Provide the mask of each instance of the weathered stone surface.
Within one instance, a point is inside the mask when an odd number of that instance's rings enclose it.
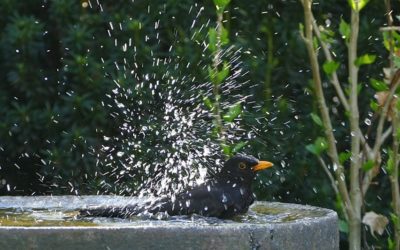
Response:
[[[292,204],[274,203],[264,203],[260,204],[271,204],[285,208],[310,210],[323,212],[323,216],[309,217],[294,220],[289,222],[271,223],[244,223],[232,222],[212,224],[180,223],[166,223],[160,224],[150,221],[132,225],[125,223],[120,225],[87,227],[0,227],[0,249],[82,249],[86,250],[97,249],[228,249],[283,249],[287,250],[294,249],[338,249],[339,241],[337,219],[336,213],[330,210]],[[123,197],[103,196],[100,203],[98,196],[75,197],[71,196],[63,196],[61,197],[0,197],[0,208],[51,208],[78,209],[89,205],[108,204],[121,205],[134,200]]]

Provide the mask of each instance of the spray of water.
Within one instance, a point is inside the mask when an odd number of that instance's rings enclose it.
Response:
[[[104,135],[103,147],[98,154],[98,177],[107,176],[106,180],[101,181],[102,191],[120,194],[148,195],[152,194],[157,196],[165,194],[178,192],[187,186],[202,183],[208,174],[212,174],[220,168],[223,160],[219,141],[213,138],[214,128],[212,112],[202,103],[205,97],[212,97],[212,84],[205,73],[201,80],[190,74],[193,69],[206,73],[212,57],[207,51],[207,30],[213,26],[211,21],[199,26],[197,20],[205,8],[196,4],[188,10],[188,14],[194,17],[187,34],[190,43],[201,48],[202,53],[194,64],[186,58],[179,57],[175,44],[164,44],[162,30],[164,24],[158,20],[145,24],[136,21],[137,28],[142,29],[144,24],[153,27],[151,34],[142,34],[140,39],[144,39],[149,49],[144,52],[137,48],[133,38],[128,33],[128,25],[132,23],[133,18],[127,17],[125,22],[109,21],[107,32],[109,38],[113,40],[116,50],[123,50],[125,57],[114,60],[115,72],[105,72],[105,74],[115,86],[112,92],[107,94],[107,100],[102,104],[112,106],[115,111],[109,117],[119,123],[119,133],[115,135]],[[240,48],[231,46],[222,50],[221,57],[231,65],[230,75],[221,86],[222,96],[221,107],[226,110],[235,103],[245,101],[247,97],[242,94],[244,88],[249,88],[250,83],[240,79],[249,72],[244,72],[240,59],[242,52]],[[231,143],[247,140],[252,136],[241,128],[241,117],[227,125],[227,141]],[[95,3],[89,2],[90,7],[101,12],[107,11],[97,0]],[[148,61],[144,62],[136,58],[143,58],[140,53],[147,54]],[[148,14],[152,11],[149,5]],[[117,187],[111,191],[109,187]]]

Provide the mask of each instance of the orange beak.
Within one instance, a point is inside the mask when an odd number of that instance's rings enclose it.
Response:
[[[266,161],[259,161],[259,163],[255,166],[254,166],[252,170],[255,172],[268,168],[272,167],[273,165],[273,163]]]

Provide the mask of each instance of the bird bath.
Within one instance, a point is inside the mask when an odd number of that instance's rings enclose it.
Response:
[[[180,216],[161,220],[133,218],[129,219],[103,218],[89,218],[79,219],[73,218],[77,210],[91,206],[106,205],[120,206],[137,202],[135,198],[116,196],[54,196],[12,197],[2,196],[0,202],[0,249],[159,249],[330,249],[338,249],[339,245],[337,214],[331,210],[309,206],[271,202],[258,202],[254,203],[247,214],[235,217],[231,220],[222,220],[198,216],[184,217]]]

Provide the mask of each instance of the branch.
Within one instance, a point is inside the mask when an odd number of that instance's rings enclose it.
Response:
[[[380,117],[377,129],[376,135],[376,139],[375,144],[373,149],[373,153],[375,154],[379,151],[381,146],[388,135],[384,136],[383,130],[385,121],[387,118],[388,111],[393,98],[398,87],[400,83],[400,69],[398,69],[392,78],[390,85],[391,87],[385,101]]]
[[[361,132],[359,129],[359,119],[358,96],[358,71],[359,69],[355,62],[357,58],[357,45],[359,30],[359,11],[352,9],[351,14],[351,32],[348,47],[348,64],[349,72],[350,94],[349,102],[350,106],[350,110],[349,114],[351,134],[351,152],[350,183],[350,196],[354,211],[355,218],[358,218],[361,214],[360,207],[361,209],[362,200],[360,182],[360,171],[361,165],[360,148]]]
[[[336,71],[335,70],[330,78],[331,83],[334,87],[339,98],[339,99],[347,112],[349,109],[349,104],[343,91],[340,84]],[[318,26],[314,17],[312,15],[312,20],[313,28],[314,32],[319,40],[327,61],[333,61],[333,59],[330,51],[327,45],[321,38],[321,34]]]
[[[330,181],[332,187],[335,192],[336,196],[340,197],[340,193],[337,186],[337,183],[334,178],[328,167],[322,158],[323,157],[318,156],[318,159],[323,169],[327,175]],[[346,211],[345,211],[344,207],[342,207],[343,211],[342,211],[344,215],[346,220],[348,220]]]
[[[319,156],[317,157],[323,169],[327,175],[330,181],[332,187],[336,194],[336,195],[340,195],[339,192],[339,191],[336,185],[335,180],[328,167],[324,161],[321,156]]]
[[[350,112],[350,107],[345,95],[338,78],[336,71],[335,70],[330,78],[330,82],[334,87],[339,98],[339,99],[346,111]],[[327,61],[333,61],[333,59],[332,54],[327,45],[321,38],[321,34],[315,19],[316,18],[312,17],[312,22],[314,30],[314,32],[320,42]],[[368,159],[371,160],[375,157],[371,154],[372,152],[370,146],[369,146],[367,141],[364,136],[361,132],[361,130],[358,126],[358,133],[360,136],[361,144],[365,150],[366,150]]]
[[[314,49],[312,39],[313,41],[312,15],[311,8],[311,0],[301,0],[303,5],[305,20],[305,34],[302,34],[304,40],[306,45],[309,57],[312,70],[313,79],[318,105],[321,115],[323,124],[325,129],[325,135],[327,139],[328,143],[328,153],[332,161],[335,166],[335,176],[338,183],[338,188],[346,208],[346,217],[353,213],[349,195],[347,188],[343,166],[340,164],[337,150],[336,145],[336,141],[334,136],[328,108],[326,103],[322,86],[320,73],[319,68],[318,60]]]

